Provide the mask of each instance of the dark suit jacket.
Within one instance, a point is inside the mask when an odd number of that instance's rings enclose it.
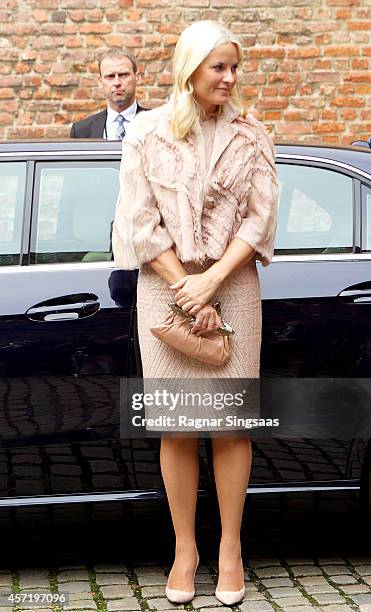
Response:
[[[107,109],[96,114],[90,116],[84,119],[73,124],[70,133],[70,138],[102,138],[104,131],[106,122],[107,114]],[[137,113],[146,110],[137,103]]]

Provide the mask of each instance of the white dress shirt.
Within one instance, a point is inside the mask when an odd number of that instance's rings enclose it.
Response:
[[[103,138],[110,140],[118,140],[117,132],[119,125],[116,119],[119,113],[113,109],[108,104],[107,111],[107,116],[105,129],[104,131]],[[134,103],[126,109],[120,114],[124,117],[125,121],[130,122],[135,117],[137,110],[137,103],[135,100]]]

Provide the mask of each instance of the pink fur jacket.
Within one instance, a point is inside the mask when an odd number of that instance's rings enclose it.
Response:
[[[266,266],[272,258],[276,223],[277,183],[272,142],[264,127],[250,114],[244,119],[232,104],[226,105],[217,120],[212,153],[209,168],[205,167],[205,146],[203,134],[198,120],[185,140],[177,140],[173,137],[170,126],[171,107],[169,103],[150,111],[139,113],[129,126],[123,144],[123,153],[120,174],[120,190],[113,230],[113,248],[116,267],[132,269],[154,259],[171,247],[175,248],[178,258],[183,262],[191,261],[201,263],[208,259],[218,260],[222,257],[230,241],[236,237],[246,242],[256,250],[256,255]]]

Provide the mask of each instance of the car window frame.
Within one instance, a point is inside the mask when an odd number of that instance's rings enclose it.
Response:
[[[276,164],[281,163],[318,167],[333,170],[338,170],[354,179],[354,188],[353,228],[354,236],[354,253],[342,254],[299,255],[295,254],[285,255],[274,255],[272,261],[303,261],[329,260],[333,259],[341,260],[358,257],[360,259],[371,259],[371,253],[362,250],[362,226],[363,203],[361,193],[362,184],[371,189],[371,173],[352,165],[351,161],[345,162],[299,152],[285,152],[284,145],[277,145],[275,160]],[[121,151],[119,150],[105,148],[107,143],[105,141],[101,148],[94,150],[76,150],[69,148],[66,142],[66,149],[43,151],[9,151],[1,153],[0,160],[9,161],[27,161],[27,172],[22,239],[19,265],[24,266],[30,265],[30,239],[31,217],[34,199],[33,189],[35,164],[42,161],[65,161],[69,159],[79,161],[121,161]],[[112,267],[112,262],[100,262],[100,266]],[[70,266],[85,266],[90,264],[66,264]],[[51,264],[32,264],[36,266],[52,265]],[[17,268],[13,266],[5,266],[2,268]],[[64,266],[65,264],[52,264],[57,266]]]
[[[367,206],[367,194],[369,193],[371,197],[371,181],[370,184],[363,181],[360,184],[361,215],[361,251],[364,255],[368,255],[371,259],[371,248],[367,250],[367,213],[368,215]],[[369,211],[370,216],[371,215],[371,211]]]
[[[47,262],[33,262],[31,248],[33,244],[36,244],[37,228],[37,220],[34,224],[34,220],[38,218],[40,195],[41,173],[43,168],[51,168],[53,163],[62,167],[75,167],[91,163],[100,164],[108,164],[113,162],[119,165],[117,169],[119,173],[121,156],[110,152],[104,155],[97,155],[95,151],[90,155],[72,152],[72,154],[59,155],[51,154],[50,157],[42,157],[34,161],[32,200],[32,209],[29,230],[29,236],[27,258],[27,265],[33,266],[79,266],[86,267],[90,262],[77,261],[73,262],[59,262],[55,263]],[[109,261],[96,261],[100,265],[113,263]]]
[[[18,266],[26,264],[28,258],[29,232],[32,205],[33,173],[33,162],[28,159],[26,155],[23,157],[11,153],[0,156],[0,162],[9,163],[24,163],[26,167],[25,172],[25,178],[23,200],[23,208],[21,226],[20,244],[18,258],[18,263],[0,266],[0,270],[17,268]]]
[[[288,253],[280,255],[274,253],[272,261],[293,261],[298,260],[313,261],[343,258],[348,258],[360,253],[361,249],[361,204],[360,185],[362,178],[366,173],[349,164],[325,158],[320,158],[308,155],[303,155],[295,153],[284,153],[280,152],[276,153],[275,160],[276,165],[281,164],[298,165],[334,171],[347,176],[352,179],[353,217],[353,245],[352,252],[347,253],[317,254],[304,253],[302,254],[294,253],[290,254]]]

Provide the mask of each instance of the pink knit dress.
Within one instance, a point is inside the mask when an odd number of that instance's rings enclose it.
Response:
[[[261,335],[261,305],[259,281],[254,258],[246,265],[229,276],[218,290],[214,300],[220,302],[223,318],[236,332],[230,339],[231,347],[231,358],[225,366],[214,366],[197,361],[187,357],[152,336],[150,328],[158,323],[169,310],[168,303],[174,301],[174,291],[170,290],[166,282],[147,264],[142,265],[138,279],[137,298],[138,330],[144,378],[257,378],[259,374]],[[216,122],[212,119],[200,123],[205,141],[205,154],[207,165],[209,165],[213,147]],[[213,259],[201,266],[191,263],[183,264],[189,274],[202,272],[213,264]],[[205,201],[203,213],[205,217],[211,212],[213,204]]]

